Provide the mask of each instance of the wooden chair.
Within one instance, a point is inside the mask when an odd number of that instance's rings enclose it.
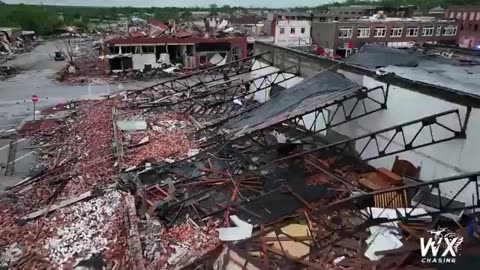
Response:
[[[421,167],[417,167],[415,166],[410,162],[406,160],[402,160],[397,156],[396,155],[391,171],[396,174],[400,176],[405,176],[417,179],[419,178]]]

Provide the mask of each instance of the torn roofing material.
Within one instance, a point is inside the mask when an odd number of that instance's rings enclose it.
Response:
[[[260,106],[228,122],[225,127],[233,137],[240,137],[245,134],[277,124],[294,117],[299,116],[316,109],[339,97],[360,89],[361,86],[345,78],[343,75],[328,71],[322,71],[285,90],[264,103]]]
[[[409,51],[405,50],[400,50],[382,46],[378,45],[367,44],[361,47],[359,51],[346,59],[346,63],[360,66],[372,69],[393,65],[394,66],[411,67],[415,67],[419,65],[418,59],[418,55],[413,54]]]

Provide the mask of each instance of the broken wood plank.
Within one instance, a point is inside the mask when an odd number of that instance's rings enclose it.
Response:
[[[54,204],[46,208],[45,208],[38,210],[26,215],[26,216],[22,217],[22,219],[27,221],[30,220],[35,219],[43,215],[70,205],[83,200],[93,197],[92,193],[93,192],[89,191],[78,196],[67,199],[57,204]]]
[[[356,240],[346,238],[339,241],[334,244],[336,246],[338,246],[352,250],[358,250],[358,241],[354,241]]]
[[[127,240],[129,251],[131,256],[135,262],[134,269],[142,270],[146,270],[145,264],[143,258],[142,245],[141,247],[140,235],[138,229],[138,217],[136,213],[135,199],[131,194],[127,194],[125,198],[125,204],[126,208],[125,213],[125,223],[127,227],[128,240]]]
[[[204,127],[205,126],[198,121],[191,115],[188,116],[188,117],[191,122],[199,129],[203,129]]]

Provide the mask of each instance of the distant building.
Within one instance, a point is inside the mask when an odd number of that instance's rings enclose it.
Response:
[[[342,57],[347,56],[365,44],[381,44],[389,47],[400,48],[406,48],[411,47],[415,44],[429,43],[434,44],[438,43],[451,44],[455,43],[459,33],[459,24],[454,20],[427,20],[415,18],[406,19],[402,18],[394,18],[372,19],[363,19],[351,20],[344,22],[313,22],[312,27],[312,34],[313,42],[323,49],[328,49],[332,50]]]
[[[2,38],[7,40],[8,42],[13,43],[19,38],[22,36],[22,29],[17,27],[0,27],[0,35]]]
[[[436,17],[443,18],[445,15],[446,10],[443,8],[439,6],[433,8],[428,11],[428,15]]]
[[[233,17],[228,19],[229,24],[239,30],[245,31],[250,34],[252,34],[259,35],[264,25],[264,23],[259,18],[255,17],[243,17],[237,18]]]
[[[372,16],[380,12],[385,15],[391,17],[396,17],[407,18],[412,16],[414,11],[416,7],[412,5],[407,6],[389,7],[366,5],[353,5],[351,6],[330,7],[327,12],[313,14],[313,20],[322,22],[339,21],[346,21],[352,19],[359,19]]]
[[[456,6],[454,7],[448,7],[446,14],[446,18],[451,19],[455,19],[459,21],[460,25],[460,33],[458,37],[458,46],[465,48],[480,48],[480,10],[480,6]]]
[[[275,45],[286,47],[295,47],[302,50],[311,50],[310,46],[312,45],[311,32],[311,27],[313,18],[313,14],[309,12],[280,12],[276,13],[268,13],[266,21],[263,30],[268,36],[273,36]]]
[[[210,11],[191,11],[190,14],[191,12],[191,17],[194,19],[200,19],[205,18],[209,16],[210,16]]]
[[[105,41],[106,53],[107,60],[108,58],[110,70],[114,71],[137,70],[143,70],[148,67],[153,68],[157,68],[161,67],[165,64],[181,64],[187,68],[193,68],[208,67],[217,65],[247,57],[247,37],[225,38],[199,38],[195,37],[179,38],[167,36],[162,36],[153,38],[149,37],[129,38],[118,38]]]
[[[274,44],[279,46],[288,47],[305,46],[309,46],[312,44],[311,31],[311,26],[312,22],[307,20],[280,20],[276,21],[274,37]]]

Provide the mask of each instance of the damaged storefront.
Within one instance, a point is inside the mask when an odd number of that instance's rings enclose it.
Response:
[[[110,70],[116,72],[130,70],[142,70],[156,68],[166,68],[172,66],[180,66],[187,69],[204,68],[225,64],[227,62],[236,60],[247,57],[247,44],[246,37],[212,39],[196,38],[186,38],[182,39],[169,37],[160,37],[156,38],[139,38],[113,39],[106,41],[106,48],[105,53],[109,63]]]

